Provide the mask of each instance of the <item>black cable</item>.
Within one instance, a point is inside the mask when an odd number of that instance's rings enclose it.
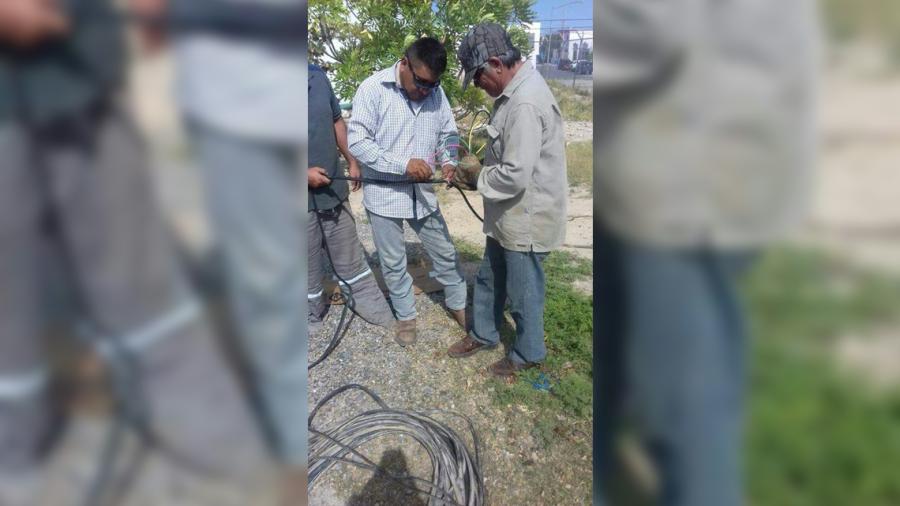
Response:
[[[479,221],[483,223],[484,221],[483,217],[479,215],[472,205],[469,200],[466,196],[462,188],[454,183],[450,182],[452,183],[448,183],[448,186],[452,187],[457,189],[468,207],[472,213]]]
[[[359,182],[366,184],[399,185],[426,184],[447,184],[448,187],[457,189],[468,207],[473,214],[479,221],[484,222],[483,217],[478,214],[465,194],[462,188],[454,182],[441,179],[431,179],[422,181],[400,180],[389,180],[361,177],[333,176],[327,176],[332,180],[339,180]]]
[[[117,461],[122,452],[122,445],[126,430],[131,428],[138,434],[143,447],[153,446],[154,438],[149,426],[149,414],[141,385],[140,371],[136,356],[118,339],[107,333],[100,333],[101,339],[109,345],[110,354],[108,358],[112,379],[115,416],[101,451],[93,479],[84,498],[83,506],[98,506],[106,503],[104,499],[111,490],[112,476]]]
[[[351,285],[339,274],[332,257],[326,238],[326,234],[322,220],[321,214],[314,196],[310,195],[313,204],[314,212],[322,238],[322,243],[328,259],[334,273],[338,280],[339,288],[344,298],[344,305],[339,322],[338,322],[331,340],[325,350],[319,358],[308,365],[308,371],[321,363],[332,353],[348,330],[353,318],[348,321],[345,328],[344,324],[348,311],[352,311],[355,316],[361,317],[355,308],[355,302]],[[350,212],[343,207],[343,201],[337,206],[340,208],[337,213]]]

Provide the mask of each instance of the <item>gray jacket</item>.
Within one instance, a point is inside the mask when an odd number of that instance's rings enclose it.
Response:
[[[555,99],[543,78],[528,65],[523,65],[495,102],[488,131],[491,138],[485,157],[485,165],[479,177],[478,188],[484,200],[484,233],[498,241],[505,250],[547,252],[562,245],[565,235],[567,196],[568,189],[566,166],[564,128],[561,113]]]
[[[737,248],[754,247],[783,235],[802,217],[811,193],[810,185],[816,149],[815,92],[820,36],[815,0],[731,0],[722,3],[705,0],[599,0],[595,46],[595,207],[598,219],[615,232],[633,240],[659,246]]]

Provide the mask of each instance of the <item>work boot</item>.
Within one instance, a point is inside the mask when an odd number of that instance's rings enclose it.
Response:
[[[461,328],[465,331],[467,330],[466,319],[466,313],[464,308],[456,310],[450,309],[448,307],[448,311],[453,319],[459,324]]]
[[[447,353],[452,358],[462,358],[470,356],[482,350],[490,350],[496,348],[496,345],[487,345],[475,340],[467,334],[463,339],[455,343],[449,347]]]
[[[395,325],[395,340],[399,345],[404,347],[415,343],[417,338],[416,333],[416,319],[410,320],[399,320]]]
[[[524,370],[537,366],[537,363],[530,363],[522,364],[514,362],[507,357],[505,357],[489,366],[488,371],[495,377],[508,379],[513,377],[515,373]]]

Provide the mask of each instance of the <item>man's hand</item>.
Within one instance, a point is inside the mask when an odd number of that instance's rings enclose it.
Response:
[[[357,162],[354,160],[349,163],[349,176],[352,178],[361,178],[361,172]],[[360,181],[351,181],[350,188],[351,186],[351,191],[356,192],[361,188],[362,184]]]
[[[59,7],[56,0],[0,0],[0,41],[10,43],[18,47],[24,48],[33,46],[51,38],[61,36],[68,32],[69,26],[68,20]]]
[[[454,175],[456,168],[453,164],[444,164],[442,167],[442,178],[449,183],[453,180]]]
[[[132,14],[141,21],[138,28],[140,40],[142,45],[145,50],[151,53],[157,52],[164,46],[166,36],[163,21],[168,8],[168,4],[169,0],[129,0],[129,8]]]
[[[308,186],[311,188],[318,188],[326,186],[330,184],[331,180],[327,177],[327,173],[323,168],[319,167],[312,167],[308,169]]]
[[[422,182],[430,179],[432,175],[432,169],[423,159],[410,159],[407,165],[406,174],[414,180]]]
[[[463,189],[473,191],[477,189],[477,183],[482,167],[481,162],[473,155],[466,155],[461,160],[457,169],[454,173],[453,183]]]

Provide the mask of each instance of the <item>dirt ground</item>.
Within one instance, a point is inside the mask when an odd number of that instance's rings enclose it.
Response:
[[[900,199],[897,192],[900,184],[900,76],[896,73],[884,73],[883,69],[847,68],[830,72],[822,85],[822,124],[823,144],[816,197],[809,222],[797,239],[803,244],[824,249],[830,253],[877,273],[881,272],[900,280]],[[834,349],[834,354],[840,366],[861,377],[876,388],[900,385],[895,359],[900,349],[900,321],[892,325],[884,325],[867,333],[841,336]]]
[[[835,254],[876,269],[900,273],[900,198],[896,195],[900,184],[900,76],[871,75],[847,70],[830,72],[822,84],[822,133],[823,147],[818,176],[816,195],[810,220],[800,236],[801,241],[823,247]]]

